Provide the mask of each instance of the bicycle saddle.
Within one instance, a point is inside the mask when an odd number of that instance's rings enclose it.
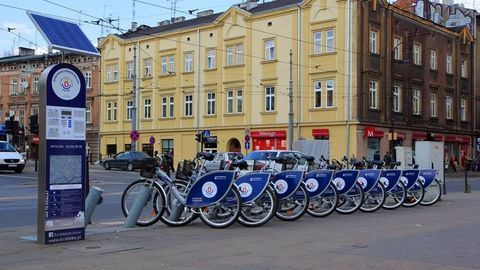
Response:
[[[361,166],[362,164],[362,162],[357,160],[353,160],[352,162],[351,160],[351,164],[355,166]]]
[[[200,152],[198,153],[197,153],[196,157],[198,158],[202,158],[208,161],[212,161],[213,160],[215,156],[212,154],[208,152]]]
[[[375,161],[371,161],[373,165],[374,164],[379,166],[383,166],[384,162],[383,164],[383,161],[380,161],[374,160]]]
[[[277,162],[275,163],[284,164],[295,164],[295,160],[293,158],[283,157],[273,157],[275,158],[271,158],[271,160]]]
[[[314,162],[315,158],[316,157],[310,156],[305,156],[305,159],[308,160],[306,161],[310,163]]]
[[[248,165],[246,161],[242,160],[238,161],[234,161],[229,165],[234,168],[238,167],[240,169],[244,170],[248,168]]]
[[[393,166],[400,166],[401,164],[401,162],[400,161],[396,161],[394,162],[390,162],[390,165]]]

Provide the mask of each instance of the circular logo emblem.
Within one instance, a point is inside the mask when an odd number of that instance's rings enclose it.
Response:
[[[389,181],[386,177],[382,177],[381,176],[380,181],[384,186],[384,187],[388,187],[389,185]]]
[[[62,68],[55,72],[52,78],[51,84],[54,92],[60,99],[67,100],[71,100],[78,96],[81,86],[80,79],[78,75],[72,70],[67,68]]]
[[[206,198],[210,198],[214,197],[217,193],[217,187],[215,183],[209,181],[209,182],[204,183],[202,187],[202,193]]]
[[[333,182],[338,190],[343,190],[345,187],[345,181],[341,178],[335,178],[333,181]]]
[[[242,198],[245,198],[251,195],[252,193],[252,186],[248,183],[243,183],[239,185],[240,194]]]
[[[275,182],[275,188],[278,194],[283,194],[287,191],[288,187],[288,183],[285,180],[281,179]]]
[[[317,180],[313,178],[310,178],[305,181],[306,187],[309,192],[313,192],[317,190],[319,185],[318,186],[318,182]]]
[[[406,185],[408,184],[408,179],[406,177],[402,176],[400,178],[400,182],[401,180],[403,184]]]
[[[360,184],[363,189],[365,189],[367,185],[367,181],[366,178],[362,177],[359,177],[357,180]]]

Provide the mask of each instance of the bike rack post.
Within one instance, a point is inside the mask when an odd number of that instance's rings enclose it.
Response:
[[[141,187],[141,188],[132,206],[129,210],[129,213],[125,222],[123,226],[125,228],[134,228],[138,219],[141,215],[142,211],[146,204],[150,195],[151,191],[152,188],[149,186],[145,186],[145,185]]]
[[[91,223],[91,218],[96,207],[99,203],[103,190],[101,187],[97,186],[92,186],[87,196],[85,203],[85,221],[86,225]]]

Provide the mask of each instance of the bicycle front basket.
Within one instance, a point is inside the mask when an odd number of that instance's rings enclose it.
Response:
[[[154,158],[145,158],[141,160],[141,169],[140,174],[142,177],[149,178],[153,178],[156,165],[156,159]]]

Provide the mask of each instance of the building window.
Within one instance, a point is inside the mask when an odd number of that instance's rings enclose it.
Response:
[[[92,87],[92,75],[91,71],[86,71],[85,74],[85,79],[86,87],[87,89],[91,89]]]
[[[207,115],[215,115],[215,93],[207,93]]]
[[[148,98],[144,100],[144,119],[151,119],[151,100],[152,99]]]
[[[107,108],[106,121],[108,122],[112,121],[112,102],[107,102]]]
[[[161,56],[161,74],[164,75],[168,74],[168,71],[167,67],[168,63],[168,58],[167,56],[163,56],[162,58]]]
[[[434,50],[430,50],[430,66],[432,70],[437,70],[437,58],[436,51]]]
[[[133,116],[133,100],[128,100],[126,103],[126,120],[132,120]]]
[[[172,139],[162,139],[162,153],[168,153],[174,149],[174,140]]]
[[[369,84],[369,108],[372,109],[378,109],[378,83],[375,81],[370,81]]]
[[[397,60],[402,60],[402,39],[399,37],[394,37],[393,43],[394,49],[394,59]]]
[[[189,94],[190,95],[185,95],[185,107],[184,116],[188,117],[193,115],[193,95]]]
[[[170,96],[169,99],[169,117],[173,118],[174,116],[174,96]]]
[[[25,125],[25,110],[23,109],[19,109],[19,116],[18,120],[20,125],[23,126]]]
[[[467,78],[468,74],[467,76],[467,62],[466,60],[462,60],[461,63],[461,77],[463,78]]]
[[[275,111],[275,87],[273,86],[269,86],[265,88],[265,111],[269,112],[271,111]]]
[[[227,47],[226,53],[227,53],[226,61],[226,65],[228,66],[237,65],[243,64],[243,44],[238,44],[236,45],[235,45]]]
[[[227,90],[227,114],[232,114],[233,112],[234,96],[234,92],[233,90],[229,90],[228,92]]]
[[[144,62],[144,77],[148,77],[147,78],[152,76],[152,60],[150,59],[145,59]]]
[[[10,94],[13,96],[17,94],[17,80],[15,79],[11,79],[10,90]]]
[[[207,51],[207,69],[214,69],[216,66],[216,51],[213,49]]]
[[[452,119],[452,98],[450,96],[446,96],[446,118],[448,119]]]
[[[117,121],[117,102],[113,102],[112,113],[112,119],[113,121]]]
[[[126,65],[127,69],[127,78],[125,79],[129,80],[132,80],[133,78],[134,71],[133,70],[133,62],[131,61],[126,63],[128,64]]]
[[[460,106],[460,111],[461,121],[466,121],[466,101],[465,99],[461,99]]]
[[[106,81],[109,82],[113,81],[113,75],[112,73],[113,67],[112,65],[108,65],[106,68]]]
[[[327,96],[326,100],[327,104],[326,105],[327,108],[330,108],[334,106],[334,81],[332,80],[327,80],[326,83],[326,92]]]
[[[393,111],[396,112],[400,112],[401,110],[401,87],[398,85],[394,85],[393,88]]]
[[[187,72],[192,72],[193,70],[193,54],[190,52],[184,54],[184,71]]]
[[[421,94],[420,90],[416,89],[414,89],[413,92],[412,102],[413,104],[413,114],[416,115],[420,115],[421,113]]]
[[[378,32],[374,30],[370,30],[370,38],[369,45],[370,53],[378,54],[376,53],[378,53],[377,49],[378,45]]]
[[[321,108],[322,106],[322,82],[320,81],[315,81],[314,84],[314,108]]]
[[[423,64],[421,62],[421,44],[417,43],[416,42],[413,46],[413,61],[415,65],[419,65]]]
[[[168,117],[173,118],[174,116],[174,96],[170,96],[166,97],[162,97],[162,118],[166,118]]]
[[[446,58],[446,73],[448,74],[452,74],[452,57],[451,55],[447,55]]]
[[[34,78],[33,87],[33,92],[34,94],[38,94],[39,92],[39,78],[37,77]]]
[[[118,69],[118,65],[116,64],[114,65],[113,66],[113,70],[112,68],[113,76],[113,81],[118,81],[119,76]]]
[[[437,94],[435,93],[431,93],[430,108],[431,113],[431,117],[437,117]]]
[[[265,40],[265,60],[267,61],[274,60],[275,58],[275,43],[273,39],[268,39],[270,40]]]
[[[26,91],[27,82],[26,78],[21,78],[20,89],[20,90],[19,94],[21,95],[25,95],[26,93],[25,89]]]
[[[322,32],[316,32],[312,35],[314,35],[314,54],[320,54],[322,51]]]
[[[168,71],[171,73],[169,74],[174,73],[175,73],[175,55],[174,57],[173,55],[169,57],[169,67]]]
[[[167,97],[162,97],[162,118],[166,118],[167,116],[168,111],[167,113],[168,104],[167,103],[168,99]]]
[[[91,123],[91,104],[87,104],[85,114],[86,119],[86,123]]]
[[[334,30],[330,30],[326,31],[326,51],[327,53],[336,51],[335,50],[334,45]]]
[[[243,111],[243,90],[237,90],[237,113],[242,113]]]

